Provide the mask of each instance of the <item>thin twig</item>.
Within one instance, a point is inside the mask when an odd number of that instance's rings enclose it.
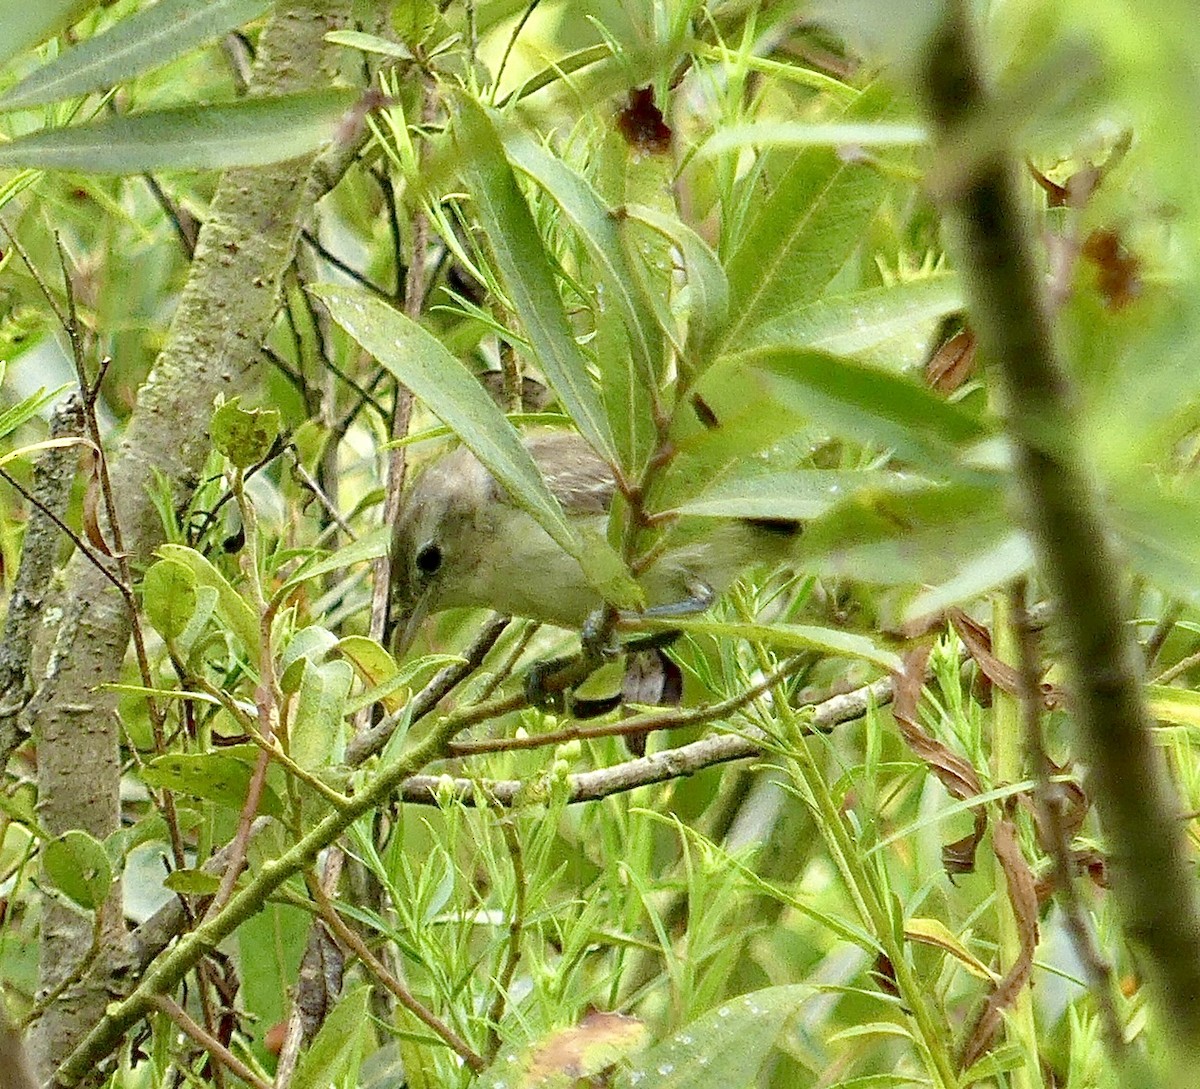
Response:
[[[151,999],[152,1005],[167,1016],[179,1029],[219,1063],[254,1089],[272,1089],[271,1085],[260,1077],[210,1033],[199,1025],[173,1000],[160,994]]]
[[[575,724],[556,731],[519,738],[503,738],[455,742],[450,745],[451,753],[457,757],[483,753],[541,748],[577,739],[584,740],[613,736],[626,736],[682,727],[702,725],[724,717],[744,707],[802,666],[807,659],[797,656],[788,660],[766,677],[741,693],[712,705],[690,709],[652,712],[599,726],[583,727]]]
[[[406,716],[388,716],[357,734],[348,745],[346,762],[353,766],[382,750],[400,723],[406,717],[412,722],[418,721],[436,706],[438,702],[464,679],[477,669],[507,627],[510,618],[496,614],[487,621],[471,645],[462,654],[462,661],[442,668],[411,701],[411,714]]]
[[[398,1001],[402,1006],[416,1017],[457,1053],[476,1074],[485,1068],[487,1062],[455,1030],[420,1002],[371,952],[362,940],[343,921],[319,883],[310,874],[308,884],[321,916],[339,940],[357,956],[362,964]]]
[[[486,1053],[493,1060],[500,1047],[499,1026],[508,1001],[508,993],[520,961],[522,937],[527,906],[527,875],[520,837],[511,817],[501,814],[499,826],[510,856],[514,882],[513,903],[510,911],[508,942],[504,961],[496,981],[496,993],[488,1015],[489,1026]]]

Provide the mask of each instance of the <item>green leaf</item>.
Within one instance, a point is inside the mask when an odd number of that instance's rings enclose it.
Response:
[[[280,433],[281,415],[277,409],[243,409],[237,397],[215,409],[211,422],[210,431],[214,447],[239,470],[248,469],[266,456]]]
[[[381,526],[366,533],[328,555],[302,568],[284,584],[280,591],[287,592],[310,579],[341,570],[354,564],[375,559],[387,553],[392,533],[390,526]]]
[[[1191,604],[1200,604],[1200,553],[1196,547],[1200,536],[1200,493],[1194,487],[1171,495],[1141,476],[1114,487],[1109,507],[1111,520],[1132,566],[1155,586]]]
[[[895,653],[880,647],[869,637],[841,630],[808,625],[726,622],[696,618],[638,618],[621,622],[621,628],[654,631],[676,631],[725,639],[737,639],[760,643],[788,651],[818,651],[825,654],[870,661],[890,671],[899,671],[902,667],[901,658]]]
[[[797,412],[807,415],[813,422],[831,433],[880,447],[891,448],[900,457],[943,477],[950,472],[971,480],[976,474],[961,465],[967,447],[988,437],[988,428],[971,414],[911,380],[868,365],[817,351],[765,350],[738,357],[735,363],[720,362],[728,381],[745,383],[749,375],[761,376],[766,395]]]
[[[961,286],[957,275],[944,273],[886,287],[874,288],[858,292],[823,297],[785,311],[752,329],[743,340],[742,349],[766,348],[817,349],[838,355],[872,359],[896,368],[918,363],[923,357],[931,331],[942,318],[963,308]]]
[[[755,1083],[755,1077],[789,1020],[814,991],[807,984],[794,984],[763,989],[731,1000],[695,1020],[637,1058],[630,1069],[619,1074],[614,1080],[615,1089],[711,1089],[716,1086],[743,1086]]]
[[[371,294],[356,288],[321,285],[309,289],[326,304],[333,319],[431,409],[463,442],[504,487],[516,504],[532,516],[560,547],[578,561],[590,584],[613,604],[634,607],[640,595],[619,557],[607,546],[590,540],[586,546],[570,528],[560,505],[548,489],[533,460],[502,413],[483,388],[430,332]]]
[[[334,140],[340,123],[357,98],[353,92],[330,89],[271,98],[248,98],[231,104],[180,107],[111,117],[89,123],[25,135],[0,146],[0,167],[72,170],[90,174],[130,174],[179,170],[211,170],[265,165],[310,154]]]
[[[221,881],[220,876],[196,869],[183,869],[172,871],[162,880],[163,887],[173,892],[191,896],[210,896],[218,891]]]
[[[799,569],[826,577],[841,577],[881,585],[939,584],[960,574],[965,557],[983,555],[1009,538],[1013,530],[1002,487],[961,484],[940,486],[921,483],[909,489],[865,489],[806,527],[795,548],[795,563]]]
[[[687,278],[689,326],[688,333],[687,356],[693,365],[703,359],[706,351],[727,321],[729,306],[729,284],[725,272],[711,248],[696,232],[677,218],[645,205],[631,205],[625,210],[628,219],[644,224],[672,242],[682,255]]]
[[[344,718],[347,698],[353,678],[353,669],[346,661],[336,660],[319,664],[306,661],[299,690],[289,741],[289,756],[303,769],[312,771],[340,762],[344,756],[345,740]]]
[[[140,777],[148,786],[206,800],[233,810],[240,810],[245,803],[252,773],[251,766],[231,753],[210,752],[198,754],[168,754],[155,758],[141,769]],[[272,787],[264,784],[258,812],[273,817],[282,817],[284,809],[281,799]]]
[[[414,57],[411,51],[403,44],[385,39],[373,34],[357,31],[335,31],[325,35],[325,40],[334,44],[342,45],[365,52],[411,61]]]
[[[698,154],[705,157],[750,147],[836,147],[905,147],[929,143],[929,132],[925,126],[915,123],[889,122],[806,123],[757,121],[752,123],[728,126],[715,132],[700,148]]]
[[[49,883],[85,910],[94,911],[103,904],[112,885],[114,874],[104,844],[83,830],[70,830],[44,846],[42,858],[44,877]]]
[[[1033,569],[1035,561],[1032,545],[1024,531],[1014,530],[978,554],[961,559],[955,572],[948,580],[921,593],[905,610],[904,619],[913,619],[941,611],[950,606],[975,600],[992,591],[1010,584],[1014,580]]]
[[[260,626],[258,618],[250,606],[208,559],[194,549],[181,545],[165,544],[156,549],[156,555],[165,560],[176,560],[193,571],[198,585],[212,587],[218,594],[216,610],[218,616],[242,642],[253,666],[257,666],[260,647]]]
[[[512,163],[552,197],[585,244],[592,262],[600,277],[604,301],[618,311],[624,323],[631,354],[628,360],[599,360],[600,367],[633,365],[644,399],[658,389],[658,375],[662,361],[662,339],[654,313],[638,287],[637,273],[630,261],[618,216],[608,208],[587,180],[545,149],[515,129],[505,136],[504,147]],[[649,412],[649,402],[643,400],[643,410]]]
[[[615,464],[616,450],[600,397],[569,325],[549,257],[488,113],[467,95],[458,98],[454,137],[464,160],[463,173],[511,301],[536,354],[538,364],[579,430],[595,449]]]
[[[882,201],[896,183],[873,164],[849,161],[830,147],[811,147],[797,154],[764,200],[757,201],[751,220],[726,264],[731,290],[730,322],[723,339],[726,348],[736,350],[749,330],[787,308],[816,299],[857,248]],[[856,122],[880,118],[891,106],[891,93],[878,85],[865,90],[846,112],[846,120]]]
[[[340,1084],[349,1076],[352,1084],[358,1081],[352,1076],[358,1065],[365,1032],[370,1028],[369,1005],[370,985],[362,985],[345,993],[323,1023],[312,1043],[300,1059],[292,1083],[293,1089],[326,1089],[330,1086]]]
[[[328,659],[330,652],[337,644],[337,638],[329,629],[316,625],[309,625],[295,632],[280,655],[277,668],[280,676],[280,686],[287,695],[297,691],[303,676],[305,663],[320,664]]]
[[[0,6],[0,23],[4,31],[0,39],[0,62],[4,62],[51,37],[82,16],[85,11],[97,5],[95,0],[40,0],[36,3],[28,3],[21,0],[6,0]]]
[[[810,520],[821,516],[862,488],[885,487],[892,474],[880,471],[804,470],[780,470],[763,461],[752,461],[738,465],[733,474],[724,476],[693,499],[679,504],[675,509],[680,514],[725,518],[776,518]]]
[[[67,388],[65,385],[48,392],[43,388],[6,409],[0,413],[0,439],[14,431],[22,424],[37,414]]]
[[[265,13],[273,5],[267,0],[160,0],[153,5],[128,15],[109,30],[84,41],[38,69],[0,97],[0,109],[13,109],[48,103],[114,86],[139,74],[161,66],[175,58],[216,39]]]
[[[196,611],[198,602],[196,575],[190,567],[174,559],[164,559],[153,563],[146,572],[142,585],[143,604],[146,614],[154,628],[170,643],[183,634]]]
[[[1156,720],[1177,725],[1200,728],[1200,692],[1166,685],[1152,685],[1146,685],[1145,690],[1150,712]]]

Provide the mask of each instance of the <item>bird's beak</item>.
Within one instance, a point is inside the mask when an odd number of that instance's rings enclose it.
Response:
[[[398,615],[392,650],[394,656],[398,661],[407,653],[429,613],[432,596],[427,592],[419,596],[407,614]]]

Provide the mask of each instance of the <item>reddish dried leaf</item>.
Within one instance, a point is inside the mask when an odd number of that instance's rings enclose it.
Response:
[[[1079,208],[1085,205],[1098,186],[1103,176],[1104,171],[1092,165],[1085,166],[1070,176],[1065,185],[1055,182],[1037,168],[1030,162],[1026,162],[1034,181],[1047,193],[1047,207],[1068,207]]]
[[[963,330],[943,342],[932,355],[926,365],[925,376],[928,385],[939,392],[948,394],[958,389],[975,371],[977,346],[975,335],[969,330]]]
[[[930,769],[952,796],[962,801],[982,793],[982,786],[972,764],[926,733],[919,723],[918,704],[930,647],[925,644],[909,650],[905,655],[902,672],[894,675],[893,715],[907,745]],[[976,812],[974,830],[969,836],[950,845],[944,850],[943,861],[950,873],[972,872],[974,866],[974,853],[987,827],[983,810]]]
[[[1097,267],[1097,286],[1109,309],[1118,310],[1127,305],[1140,295],[1142,287],[1140,275],[1141,262],[1124,247],[1118,232],[1112,229],[1097,229],[1089,235],[1082,248],[1082,255]]]
[[[631,90],[628,103],[616,116],[617,128],[629,145],[639,152],[649,154],[664,154],[670,151],[672,131],[665,121],[662,113],[654,103],[653,90],[649,86]]]
[[[960,609],[952,608],[947,611],[947,616],[971,658],[977,663],[985,677],[1008,695],[1019,696],[1019,675],[1015,668],[1002,661],[993,653],[991,636],[987,628],[980,624]],[[1051,684],[1045,683],[1041,686],[1043,706],[1048,710],[1054,709],[1061,701],[1063,691]]]
[[[276,1023],[269,1028],[263,1040],[263,1047],[271,1055],[278,1056],[282,1050],[287,1031],[287,1020]]]
[[[873,973],[879,981],[881,990],[890,996],[899,997],[899,991],[897,985],[893,963],[885,953],[880,952],[876,958],[873,969]]]
[[[89,543],[102,554],[111,558],[113,553],[104,537],[100,527],[99,516],[99,506],[101,495],[100,475],[98,461],[92,456],[89,478],[82,503],[82,528]]]
[[[973,831],[955,842],[943,845],[941,853],[943,868],[948,875],[970,873],[974,871],[976,850],[986,831],[986,817],[981,807],[975,811]]]
[[[986,1000],[965,1041],[960,1056],[960,1068],[965,1070],[979,1060],[991,1047],[1002,1024],[1003,1011],[1011,1007],[1030,980],[1038,936],[1038,899],[1032,871],[1020,849],[1014,823],[1006,817],[995,825],[993,831],[993,850],[1005,875],[1007,889],[1017,927],[1021,948],[1016,960]]]
[[[1066,187],[1055,182],[1037,168],[1032,162],[1027,160],[1027,167],[1033,179],[1046,194],[1048,207],[1062,207],[1068,204],[1068,191]]]
[[[693,393],[691,397],[693,408],[700,422],[706,429],[714,430],[720,426],[720,422],[714,411],[698,393]]]

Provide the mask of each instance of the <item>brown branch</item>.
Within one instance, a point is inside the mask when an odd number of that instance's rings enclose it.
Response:
[[[471,646],[462,653],[463,661],[446,667],[439,671],[413,699],[409,718],[413,722],[418,721],[431,711],[441,699],[477,668],[500,637],[509,623],[509,617],[494,614],[485,624]],[[347,763],[354,767],[382,750],[402,720],[400,716],[390,715],[359,732],[349,743],[347,751]]]
[[[423,1023],[460,1056],[471,1070],[478,1073],[485,1068],[487,1062],[456,1031],[420,1002],[371,952],[362,940],[343,921],[318,881],[310,878],[308,884],[322,918],[341,942],[357,956],[363,965],[397,1000],[401,1005]]]
[[[272,1089],[271,1085],[260,1077],[211,1034],[195,1022],[176,1002],[165,996],[157,996],[151,1001],[154,1006],[169,1017],[176,1026],[215,1060],[254,1089]]]
[[[302,219],[308,215],[314,195],[332,176],[329,163],[320,172],[312,157],[259,168],[226,171],[218,185],[164,346],[109,467],[116,515],[131,564],[146,563],[164,535],[159,511],[160,481],[171,488],[173,502],[182,502],[193,487],[212,446],[204,425],[218,390],[231,398],[257,378],[259,350],[275,315],[281,279],[292,258]],[[39,811],[50,834],[78,827],[103,840],[120,827],[120,735],[112,712],[117,696],[96,686],[118,678],[133,629],[130,606],[79,556],[66,569],[67,598],[50,665],[28,712],[38,741]],[[40,1021],[32,1044],[40,1075],[46,1078],[105,1017],[110,1004],[137,982],[127,974],[128,948],[117,887],[105,915],[105,947],[92,973]],[[325,33],[339,24],[346,10],[342,2],[308,0],[278,7],[261,33],[254,77],[259,93],[284,94],[323,85],[329,78]],[[60,965],[74,963],[89,934],[71,909],[47,901],[41,936],[42,988],[54,987]]]
[[[994,109],[964,1],[958,0],[929,41],[923,69],[925,99],[946,160],[957,164],[938,194],[959,241],[959,262],[973,325],[1002,395],[1018,486],[1039,564],[1061,625],[1074,724],[1090,768],[1089,787],[1109,843],[1113,865],[1112,887],[1127,935],[1141,946],[1152,998],[1168,1036],[1178,1047],[1179,1068],[1192,1070],[1200,1046],[1200,905],[1177,814],[1180,810],[1162,752],[1156,747],[1142,688],[1141,656],[1125,612],[1129,578],[1117,563],[1095,485],[1075,441],[1079,426],[1070,413],[1066,373],[1055,352],[1038,266],[1027,233],[1015,166],[998,141],[980,147],[978,123]]]
[[[9,757],[24,737],[19,716],[32,694],[31,664],[36,626],[47,603],[60,538],[57,529],[62,525],[77,467],[77,452],[69,447],[45,449],[34,464],[32,488],[28,491],[1,469],[1,473],[31,504],[23,540],[19,567],[9,600],[0,645],[0,772],[7,766]],[[82,402],[71,396],[56,406],[51,416],[50,437],[58,439],[82,434]]]

